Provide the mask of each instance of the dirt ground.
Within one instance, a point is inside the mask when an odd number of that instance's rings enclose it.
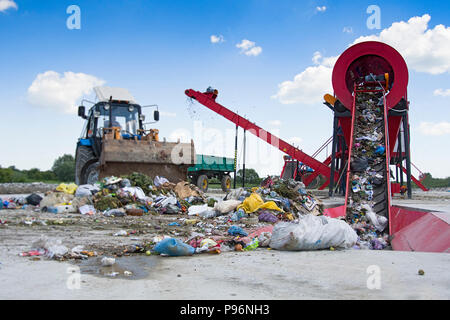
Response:
[[[249,252],[224,252],[220,254],[201,254],[190,257],[172,258],[141,254],[123,255],[123,249],[138,243],[150,242],[156,233],[183,237],[192,231],[189,226],[169,227],[169,223],[177,220],[179,216],[107,217],[88,217],[77,214],[64,214],[60,215],[22,210],[0,210],[0,220],[9,222],[0,227],[0,299],[259,299],[450,299],[450,293],[450,255],[435,253],[348,250],[337,251],[283,252],[262,248]],[[30,250],[31,243],[43,234],[50,238],[61,239],[64,245],[71,248],[82,244],[86,250],[97,250],[98,256],[87,260],[63,261],[48,260],[43,257],[20,257],[18,253]],[[449,208],[449,200],[445,192],[431,199],[394,200],[394,204],[416,207],[421,206],[434,210],[444,210]],[[100,261],[101,256],[119,255],[115,267],[102,267]],[[113,236],[122,229],[133,233],[127,237]],[[326,199],[324,203],[335,203],[338,199]],[[37,219],[31,226],[23,222]],[[419,268],[424,271],[424,275],[418,275]],[[221,194],[213,193],[215,197],[221,198]],[[111,272],[118,272],[112,277]]]

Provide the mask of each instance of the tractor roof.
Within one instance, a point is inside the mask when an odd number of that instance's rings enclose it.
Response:
[[[111,96],[113,101],[126,101],[130,103],[136,103],[134,98],[128,90],[123,88],[119,88],[102,86],[103,87],[94,87],[94,91],[96,95],[99,102],[106,102],[110,101]]]

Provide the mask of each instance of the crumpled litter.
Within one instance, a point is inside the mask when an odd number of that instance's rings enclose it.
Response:
[[[58,191],[73,195],[74,195],[78,187],[77,185],[73,183],[69,184],[62,183],[56,187],[56,191]]]
[[[237,209],[243,208],[246,213],[252,213],[260,209],[267,209],[269,210],[284,211],[278,207],[275,203],[274,201],[270,201],[266,202],[263,201],[260,195],[255,192],[253,192],[250,196],[245,199],[242,204],[237,207]]]

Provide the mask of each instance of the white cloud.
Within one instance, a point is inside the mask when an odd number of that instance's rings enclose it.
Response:
[[[223,36],[221,35],[215,36],[217,35],[211,35],[210,38],[211,43],[221,43],[225,41]]]
[[[312,59],[313,63],[317,66],[312,66],[307,68],[302,72],[296,75],[293,81],[286,81],[279,84],[278,93],[271,98],[278,99],[283,104],[292,104],[297,103],[310,104],[321,103],[324,93],[332,93],[331,75],[333,67],[338,57],[323,57],[320,52],[315,52]]]
[[[327,7],[325,6],[317,6],[316,9],[317,12],[325,12],[327,9]]]
[[[16,3],[12,0],[0,0],[0,12],[3,12],[11,8],[18,9],[18,7]]]
[[[450,134],[450,122],[441,122],[437,123],[429,122],[421,122],[419,128],[419,130],[422,134],[430,136],[440,136],[448,134]]]
[[[258,46],[256,46],[256,43],[252,41],[245,39],[243,39],[240,43],[235,46],[240,49],[241,49],[241,54],[244,54],[248,56],[257,56],[262,53],[262,48]]]
[[[272,120],[268,122],[270,124],[268,125],[275,126],[281,126],[282,122],[279,120]]]
[[[53,109],[64,113],[73,114],[77,112],[77,104],[82,97],[91,93],[93,88],[93,87],[102,85],[106,82],[94,76],[82,73],[66,72],[62,75],[54,71],[47,71],[40,74],[39,73],[28,89],[28,101],[32,104],[40,107]]]
[[[405,22],[394,22],[391,27],[384,30],[378,35],[373,35],[356,39],[353,44],[365,41],[379,41],[384,42],[392,46],[400,52],[405,59],[409,68],[421,72],[436,74],[450,72],[450,27],[439,25],[432,29],[428,29],[428,23],[432,17],[426,14],[421,17],[414,17]],[[292,104],[296,103],[313,104],[321,102],[322,98],[325,93],[332,93],[331,75],[333,67],[339,56],[331,57],[323,57],[319,51],[314,53],[312,60],[315,66],[310,66],[300,73],[296,75],[292,81],[285,81],[278,85],[278,90],[277,94],[271,97],[277,99],[283,104]],[[435,91],[435,95],[446,95],[448,91],[439,91],[439,89]]]
[[[344,27],[343,30],[344,33],[353,33],[353,31],[352,27]]]
[[[425,14],[421,17],[412,17],[406,22],[402,21],[393,23],[389,28],[385,29],[378,35],[373,35],[357,38],[354,43],[373,40],[384,42],[392,46],[400,52],[406,60],[408,67],[416,71],[434,74],[441,74],[446,72],[450,72],[450,28],[440,24],[431,29],[427,26],[432,17],[428,14]]]
[[[434,91],[434,95],[437,96],[441,96],[445,97],[450,96],[450,89],[442,90],[444,89],[437,89]]]

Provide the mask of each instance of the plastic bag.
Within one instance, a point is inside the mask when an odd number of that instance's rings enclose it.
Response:
[[[228,234],[232,235],[233,236],[239,235],[240,236],[244,236],[244,237],[248,236],[248,233],[240,227],[236,226],[231,226],[228,230]]]
[[[32,244],[33,249],[40,250],[45,250],[45,256],[51,259],[56,258],[60,258],[64,256],[69,250],[66,246],[62,245],[62,241],[59,239],[49,239],[45,236],[41,236],[38,240],[34,241]]]
[[[268,211],[264,211],[259,214],[258,218],[260,222],[265,222],[274,223],[278,222],[278,218],[275,215]]]
[[[91,216],[96,214],[96,209],[91,205],[85,205],[80,207],[79,208],[79,212],[83,215],[87,215]]]
[[[111,217],[111,216],[116,217],[121,217],[126,215],[126,211],[125,213],[124,209],[112,209],[103,213],[104,216]]]
[[[165,179],[167,178],[156,176],[154,179],[154,185],[157,187],[159,187],[165,184],[165,183],[169,183],[169,180]]]
[[[352,161],[351,162],[351,171],[357,172],[361,172],[365,171],[368,167],[369,166],[367,158],[356,158]]]
[[[239,200],[242,195],[243,197],[246,193],[245,189],[241,187],[241,188],[236,189],[232,191],[226,195],[225,200]]]
[[[237,206],[241,204],[241,201],[237,200],[225,200],[227,201],[223,201],[215,203],[214,207],[214,211],[215,210],[221,214],[226,214],[231,212],[235,210]]]
[[[258,236],[259,246],[262,247],[268,247],[270,243],[271,237],[271,233],[269,232],[263,232]]]
[[[67,184],[61,183],[61,184],[57,186],[56,191],[58,191],[73,195],[76,191],[78,187],[75,183]]]
[[[146,196],[143,190],[139,187],[126,187],[122,189],[123,191],[128,193],[133,197],[135,197],[141,200],[147,199],[146,198]]]
[[[230,220],[236,222],[247,216],[247,215],[243,209],[242,208],[238,210],[231,215]]]
[[[189,256],[194,254],[196,249],[191,246],[186,244],[179,240],[174,238],[167,238],[157,243],[159,244],[154,247],[154,251],[158,252],[158,253],[170,256]]]
[[[322,216],[306,215],[297,224],[286,222],[280,222],[274,226],[270,243],[271,248],[279,250],[292,250],[292,251],[325,249],[330,247],[341,248],[351,248],[357,241],[358,237],[356,233],[345,221]]]
[[[244,200],[242,204],[237,207],[237,209],[243,208],[246,213],[252,213],[260,209],[267,209],[269,210],[284,211],[278,207],[273,201],[269,201],[264,203],[260,195],[254,192],[248,197]]]
[[[81,185],[77,188],[75,193],[75,197],[87,197],[91,196],[100,191],[101,190],[97,187],[93,185],[85,184],[87,185]]]
[[[361,209],[365,209],[365,214],[369,219],[371,223],[377,230],[381,232],[386,228],[388,221],[386,217],[378,215],[374,212],[372,208],[367,204],[361,205]]]
[[[177,199],[175,197],[171,196],[172,197],[162,197],[157,201],[155,201],[155,205],[161,207],[165,207],[169,205],[176,205],[177,203]]]
[[[39,205],[41,200],[43,199],[42,197],[34,193],[27,197],[26,198],[26,202],[31,205],[35,205],[35,206]]]
[[[210,209],[207,204],[203,204],[205,205],[198,205],[190,206],[188,210],[188,215],[199,215],[203,212],[208,211],[210,211],[211,207]]]

